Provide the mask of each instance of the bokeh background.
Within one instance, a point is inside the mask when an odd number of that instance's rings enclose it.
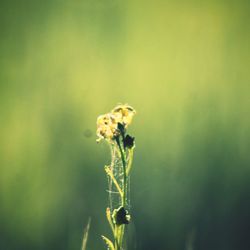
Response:
[[[95,125],[97,116],[110,110],[118,103],[128,103],[136,108],[137,114],[129,132],[136,137],[136,149],[131,181],[131,211],[133,222],[129,227],[129,250],[250,250],[250,92],[250,29],[249,1],[172,1],[71,0],[17,1],[7,1],[0,2],[0,137],[0,250],[69,250],[80,249],[83,231],[89,217],[92,217],[88,250],[106,249],[99,235],[111,236],[105,217],[105,209],[107,205],[107,182],[103,168],[110,160],[109,150],[106,144],[96,144]]]

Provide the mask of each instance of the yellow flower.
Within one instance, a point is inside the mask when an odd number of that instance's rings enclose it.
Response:
[[[107,140],[113,139],[114,136],[118,135],[117,124],[118,124],[114,115],[110,113],[102,115],[100,115],[97,119],[97,131],[98,141],[100,141],[102,139],[109,139]]]
[[[119,105],[114,108],[111,112],[111,113],[115,115],[118,122],[122,124],[127,128],[128,125],[131,124],[133,117],[134,116],[136,112],[133,107],[130,106],[126,104],[124,105]]]
[[[111,112],[103,115],[100,115],[97,119],[97,134],[98,138],[97,141],[99,142],[100,140],[105,139],[109,141],[113,140],[114,138],[115,137],[120,135],[120,131],[118,128],[118,123],[120,123],[126,128],[132,121],[132,119],[135,113],[135,110],[130,106],[126,104],[124,105],[119,105],[114,108]]]

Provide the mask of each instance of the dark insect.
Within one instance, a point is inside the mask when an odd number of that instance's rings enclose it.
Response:
[[[134,142],[135,138],[130,136],[131,135],[126,135],[126,136],[123,141],[124,145],[124,148],[128,147],[126,148],[132,148],[134,146]]]
[[[127,210],[123,207],[122,206],[117,209],[115,209],[112,216],[115,223],[115,224],[120,225],[125,224],[129,224],[130,220],[130,215],[129,215]]]

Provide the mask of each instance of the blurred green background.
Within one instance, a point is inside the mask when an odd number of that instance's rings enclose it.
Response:
[[[107,181],[102,167],[110,162],[109,150],[105,143],[97,145],[95,141],[96,116],[108,112],[119,102],[131,104],[138,111],[129,132],[136,137],[136,149],[131,181],[131,211],[133,222],[129,227],[129,249],[148,250],[250,250],[250,158],[249,154],[250,142],[250,50],[250,7],[248,1],[154,1],[89,0],[1,1],[0,14],[0,132],[0,250],[34,250],[68,250],[80,249],[83,230],[90,216],[92,220],[88,245],[89,250],[105,249],[100,234],[111,235],[105,218],[105,209],[107,205]]]

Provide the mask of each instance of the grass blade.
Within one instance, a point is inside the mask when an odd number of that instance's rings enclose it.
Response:
[[[91,222],[91,218],[89,218],[88,221],[87,225],[84,230],[82,245],[82,246],[81,250],[86,250],[86,248],[88,237],[90,226]]]

